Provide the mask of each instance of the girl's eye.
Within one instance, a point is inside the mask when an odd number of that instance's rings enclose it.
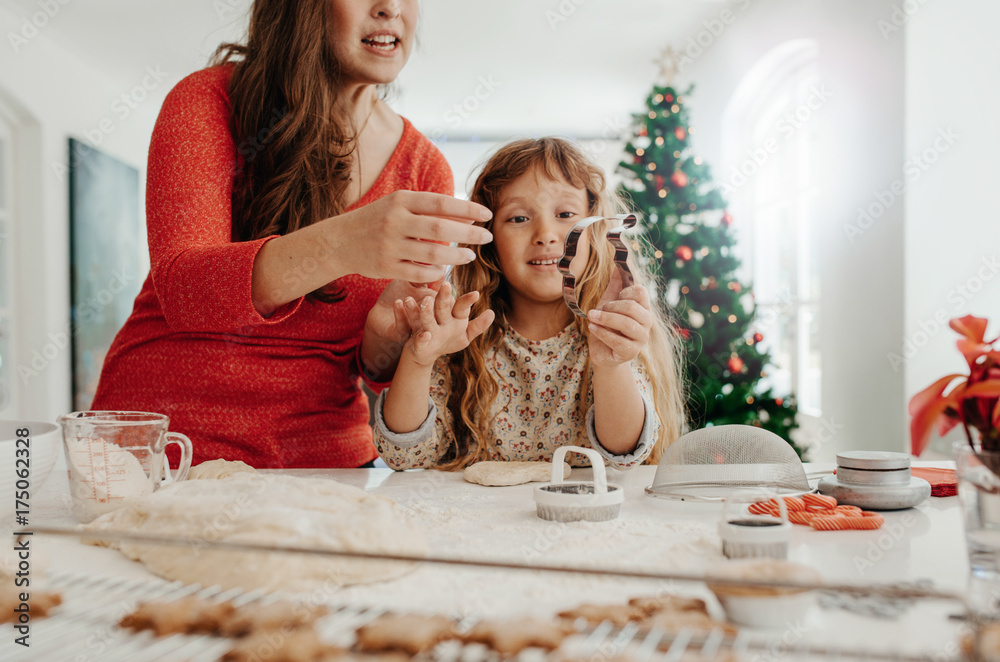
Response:
[[[506,222],[511,223],[515,223],[517,224],[527,222],[528,218],[525,216],[516,216],[511,218]]]
[[[572,218],[576,215],[576,213],[571,211],[566,211],[558,214],[557,217],[561,219],[565,219]]]

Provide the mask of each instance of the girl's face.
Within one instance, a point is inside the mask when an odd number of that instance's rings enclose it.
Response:
[[[341,67],[345,84],[388,84],[395,80],[411,53],[416,32],[418,5],[417,0],[330,0],[331,16],[331,38],[335,56]]]
[[[512,182],[501,191],[498,207],[495,211],[492,230],[502,274],[509,287],[512,311],[517,317],[532,306],[564,305],[562,301],[562,278],[558,270],[558,262],[563,252],[566,235],[575,224],[590,215],[586,189],[575,188],[564,180],[552,180],[541,170],[533,169]],[[571,269],[578,277],[583,270],[589,251],[589,243],[584,232],[578,246],[578,258],[573,261]]]

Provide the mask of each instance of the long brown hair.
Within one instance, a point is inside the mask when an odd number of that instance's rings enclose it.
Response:
[[[472,247],[478,257],[473,262],[455,267],[451,276],[457,294],[478,290],[480,297],[472,308],[472,317],[492,308],[497,320],[464,351],[449,355],[451,386],[448,407],[453,417],[455,444],[444,455],[438,468],[453,470],[489,458],[488,435],[492,422],[485,414],[499,394],[499,385],[491,369],[493,358],[502,341],[510,311],[509,293],[502,273],[495,243]],[[515,141],[502,147],[488,160],[473,186],[470,199],[494,211],[498,209],[503,189],[525,173],[536,170],[555,181],[563,180],[572,186],[586,191],[590,214],[611,217],[621,209],[621,203],[607,191],[604,173],[572,144],[557,137]],[[655,293],[650,291],[654,320],[649,342],[639,355],[652,383],[653,403],[661,422],[660,433],[648,461],[656,464],[667,446],[680,435],[684,421],[684,394],[681,368],[683,359],[674,325],[669,322]],[[588,310],[596,306],[609,284],[613,270],[613,246],[603,239],[614,222],[610,220],[588,227],[591,250],[587,264],[578,281],[581,308]],[[633,259],[629,265],[637,284],[649,286],[653,283],[640,259]],[[584,338],[588,337],[586,320],[574,316],[574,324]],[[585,394],[589,391],[590,370],[589,357],[580,391]],[[587,404],[585,396],[579,405],[585,409]],[[484,225],[491,230],[493,219]]]
[[[329,0],[255,0],[252,7],[246,44],[224,43],[213,54],[210,65],[232,64],[233,69],[229,84],[230,130],[241,159],[234,178],[232,198],[232,241],[248,241],[276,234],[283,235],[342,212],[354,157],[355,137],[352,119],[338,102],[342,76],[329,36]],[[310,298],[329,302],[343,299],[344,294],[323,288],[310,293]]]

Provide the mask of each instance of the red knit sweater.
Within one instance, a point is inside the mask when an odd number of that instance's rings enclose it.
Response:
[[[148,159],[146,206],[151,267],[131,314],[109,350],[92,408],[161,412],[170,415],[170,429],[187,434],[194,444],[194,463],[216,458],[244,461],[256,467],[354,467],[375,459],[366,399],[360,387],[356,355],[367,313],[388,282],[349,275],[337,281],[348,297],[335,305],[299,300],[286,305],[266,320],[254,308],[251,298],[251,272],[256,253],[271,237],[240,243],[231,242],[231,194],[237,151],[229,131],[228,65],[199,71],[183,79],[167,96],[153,132]],[[444,157],[405,119],[402,137],[384,170],[355,208],[399,189],[453,194],[453,178]]]

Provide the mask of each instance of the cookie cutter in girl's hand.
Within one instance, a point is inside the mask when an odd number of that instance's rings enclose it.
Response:
[[[595,216],[584,219],[572,227],[566,236],[564,252],[558,264],[558,268],[563,278],[563,299],[576,316],[586,317],[587,315],[579,306],[576,285],[576,276],[570,271],[570,265],[577,254],[579,240],[583,233],[589,226],[606,218],[601,216]],[[637,216],[633,214],[623,214],[613,217],[622,223],[608,231],[606,238],[615,248],[614,265],[620,276],[622,290],[634,284],[634,279],[628,265],[629,250],[621,234],[637,225]]]

